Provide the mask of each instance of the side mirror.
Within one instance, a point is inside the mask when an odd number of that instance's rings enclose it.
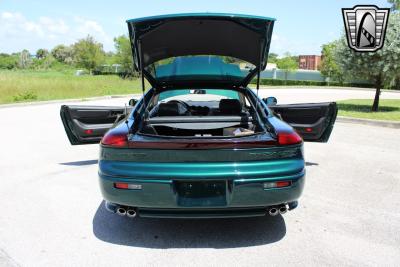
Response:
[[[267,106],[276,105],[277,103],[277,99],[274,97],[266,97],[268,98],[264,98],[262,99]]]
[[[137,104],[138,100],[136,99],[130,99],[129,102],[129,106],[135,106]]]

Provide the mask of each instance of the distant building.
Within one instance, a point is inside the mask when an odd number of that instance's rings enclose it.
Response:
[[[318,70],[320,66],[321,62],[321,56],[315,55],[300,55],[299,58],[299,69],[312,70]]]

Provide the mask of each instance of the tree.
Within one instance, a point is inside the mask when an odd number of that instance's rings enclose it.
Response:
[[[46,57],[38,59],[39,58],[33,59],[32,64],[30,67],[30,68],[38,70],[46,70],[51,68],[54,67],[54,63],[58,63],[59,66],[61,64],[50,54],[49,53]],[[62,68],[65,68],[65,66],[66,65],[62,64]]]
[[[348,47],[344,35],[338,42],[338,44],[335,50],[335,54],[338,63],[342,68],[344,72],[356,77],[374,82],[376,90],[374,100],[372,107],[372,111],[378,111],[380,92],[384,84],[391,81],[397,77],[400,70],[400,14],[396,14],[392,13],[389,17],[385,41],[383,48],[375,52],[362,53],[354,51]]]
[[[18,64],[19,58],[17,55],[11,55],[3,53],[0,53],[0,69],[11,69],[15,68]]]
[[[392,4],[391,10],[392,12],[399,11],[400,9],[400,0],[388,0],[388,2]]]
[[[121,35],[121,36],[114,38],[114,43],[116,51],[115,57],[117,63],[121,64],[123,68],[128,74],[133,75],[135,71],[134,70],[132,51],[130,41],[128,37],[124,35]]]
[[[278,54],[274,53],[269,53],[268,58],[268,63],[276,63],[278,58]]]
[[[58,61],[62,63],[72,64],[73,62],[73,50],[71,47],[63,45],[58,45],[52,49],[51,53],[54,58]]]
[[[110,51],[109,51],[105,53],[105,64],[111,65],[117,63],[119,63],[116,58],[116,56],[114,52]]]
[[[105,57],[105,53],[103,49],[103,45],[100,43],[94,40],[94,38],[88,35],[85,39],[81,39],[76,43],[73,46],[74,58],[76,62],[77,66],[85,68],[91,72],[97,66],[104,62]]]
[[[26,69],[27,68],[31,65],[32,61],[30,54],[28,50],[23,50],[20,54],[19,56],[18,67],[22,69]]]
[[[394,78],[394,79],[391,84],[392,84],[392,87],[391,88],[395,90],[400,90],[400,73],[399,76]]]
[[[48,50],[44,49],[38,49],[36,53],[36,58],[38,59],[42,59],[46,58],[49,54]]]
[[[285,57],[282,58],[277,60],[277,67],[285,72],[285,81],[287,81],[288,73],[293,71],[297,69],[298,67],[298,61],[297,63],[293,56],[289,55],[291,54],[287,52],[286,54],[285,52]]]
[[[322,46],[322,60],[320,70],[322,75],[329,79],[330,80],[331,78],[336,81],[343,82],[344,78],[343,77],[343,72],[337,62],[334,54],[336,46],[337,46],[337,41],[336,41],[329,43]]]

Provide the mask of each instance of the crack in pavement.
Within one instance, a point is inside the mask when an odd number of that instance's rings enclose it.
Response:
[[[16,266],[20,266],[17,262],[8,255],[4,250],[5,249],[0,248],[0,266],[10,266],[14,267]]]

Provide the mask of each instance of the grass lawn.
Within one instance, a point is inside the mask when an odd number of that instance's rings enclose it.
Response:
[[[122,79],[117,76],[93,76],[89,75],[79,76],[75,76],[73,70],[61,71],[8,71],[2,70],[0,73],[0,104],[20,102],[25,102],[49,100],[74,98],[79,99],[97,96],[139,93],[141,92],[140,80],[136,80]],[[373,100],[355,99],[353,100],[346,100],[338,102],[340,116],[382,120],[400,121],[400,100],[380,100],[379,112],[370,112]]]
[[[383,120],[400,121],[400,99],[388,100],[390,99],[381,99],[379,103],[379,112],[371,112],[373,100],[365,99],[353,99],[349,100],[337,101],[339,110],[338,115],[341,116],[360,118],[370,119]]]
[[[73,71],[58,72],[54,71],[0,71],[0,104],[19,102],[24,102],[50,100],[58,99],[79,98],[84,98],[96,96],[141,93],[140,81],[136,80],[122,79],[117,76],[93,76],[89,75],[79,76],[75,76]]]

